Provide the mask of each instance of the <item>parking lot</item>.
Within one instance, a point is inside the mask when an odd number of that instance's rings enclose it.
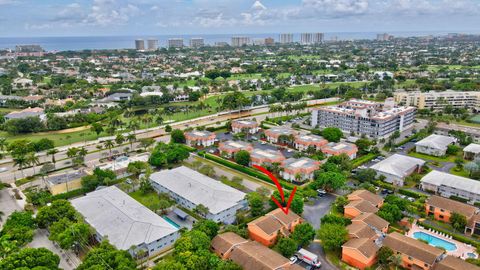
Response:
[[[306,203],[304,206],[303,218],[309,222],[316,229],[320,229],[320,219],[324,216],[329,213],[332,204],[335,200],[335,196],[331,194],[326,194],[325,196],[316,198],[313,205]]]

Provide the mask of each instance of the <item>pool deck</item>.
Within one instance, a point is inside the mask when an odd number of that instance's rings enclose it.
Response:
[[[415,224],[413,224],[411,229],[410,229],[406,235],[414,239],[413,234],[416,232],[423,232],[452,243],[456,245],[457,249],[445,252],[449,255],[460,258],[465,260],[465,259],[469,258],[467,254],[469,253],[473,253],[477,255],[478,258],[478,256],[474,247],[470,245],[458,241],[450,238],[450,236],[445,235],[441,233],[427,229],[424,228]]]

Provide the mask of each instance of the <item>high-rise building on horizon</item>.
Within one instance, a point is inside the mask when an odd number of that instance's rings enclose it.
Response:
[[[315,44],[319,44],[323,42],[324,40],[324,33],[314,33],[313,36],[313,43]]]
[[[183,48],[184,46],[184,39],[182,38],[170,38],[172,39],[168,39],[168,47],[171,48]]]
[[[204,39],[199,37],[195,38],[191,38],[190,41],[190,47],[194,48],[198,48],[203,47],[205,46],[204,41]]]
[[[313,34],[311,33],[302,33],[300,39],[300,43],[303,45],[308,45],[313,43]]]
[[[288,44],[293,43],[293,34],[289,33],[283,33],[279,35],[279,42],[282,44]]]
[[[377,34],[377,41],[388,41],[392,39],[394,37],[387,33],[380,33],[382,34]]]
[[[142,39],[139,39],[135,40],[135,46],[136,50],[142,51],[145,50],[145,41]]]
[[[250,43],[250,39],[249,37],[241,36],[235,36],[231,38],[231,45],[234,47],[239,47],[243,46],[251,44]]]
[[[274,38],[270,37],[266,37],[264,42],[266,46],[271,46],[275,44],[275,42]]]
[[[159,43],[157,39],[148,39],[147,42],[147,47],[149,51],[153,51],[158,50],[158,45]]]
[[[29,56],[42,57],[44,54],[44,49],[39,45],[16,45],[15,51],[15,55],[18,56]]]

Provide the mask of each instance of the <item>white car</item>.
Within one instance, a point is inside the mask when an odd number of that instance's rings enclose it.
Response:
[[[290,264],[295,264],[297,262],[298,258],[296,256],[292,256],[289,260],[290,260]]]

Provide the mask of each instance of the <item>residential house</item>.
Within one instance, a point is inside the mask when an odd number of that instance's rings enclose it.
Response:
[[[402,262],[401,266],[407,269],[416,269],[431,270],[435,263],[440,261],[445,251],[420,241],[401,234],[397,232],[392,233],[387,235],[383,241],[383,246],[388,247],[393,250],[394,254],[399,255],[401,258]]]
[[[259,130],[259,125],[256,121],[250,120],[233,120],[231,124],[232,132],[236,134],[237,133],[256,134]]]
[[[273,246],[276,242],[279,236],[288,237],[294,230],[296,226],[302,222],[301,217],[296,214],[292,211],[288,211],[288,215],[284,213],[281,209],[277,208],[269,213],[252,221],[247,224],[248,233],[250,238],[266,246]]]
[[[432,195],[426,200],[425,205],[425,210],[427,215],[432,216],[437,220],[445,222],[450,222],[450,218],[454,212],[455,213],[460,214],[466,217],[467,221],[471,219],[477,212],[478,214],[478,209],[474,206],[459,202],[454,200],[441,197],[440,196]]]
[[[311,148],[315,149],[316,151],[320,151],[322,147],[329,143],[323,137],[311,134],[309,135],[299,135],[295,136],[294,143],[294,147],[300,151],[305,151]]]
[[[368,238],[352,238],[347,242],[342,245],[342,261],[352,266],[362,270],[366,268],[370,267],[376,263],[377,257],[377,253],[380,247],[374,243],[375,242]]]
[[[361,214],[357,216],[352,219],[352,224],[356,224],[365,225],[372,229],[378,234],[383,234],[387,233],[389,225],[389,222],[385,220],[377,215],[373,213],[361,213]]]
[[[206,218],[218,222],[222,222],[228,224],[235,222],[237,211],[247,207],[247,202],[245,198],[246,194],[200,173],[184,166],[169,170],[163,170],[159,172],[153,173],[150,177],[153,187],[158,193],[166,193],[180,205],[190,210],[195,211],[199,205],[206,207],[208,213],[199,213]]]
[[[348,235],[349,239],[356,238],[366,238],[371,240],[372,241],[376,240],[379,236],[375,231],[375,230],[370,227],[369,226],[362,223],[353,223],[347,226]]]
[[[262,150],[264,149],[255,149],[250,153],[251,157],[251,161],[252,165],[257,165],[261,166],[262,164],[266,164],[270,165],[274,163],[276,163],[281,164],[285,159],[284,155],[279,151],[268,149]]]
[[[403,186],[405,178],[410,175],[416,172],[420,172],[422,167],[427,163],[424,160],[403,155],[395,154],[377,163],[370,167],[372,169],[376,171],[377,175],[381,175],[385,176],[385,182],[391,183],[398,186]]]
[[[445,156],[449,145],[455,144],[457,140],[456,138],[442,135],[433,134],[429,136],[416,143],[415,142],[416,152],[421,153],[433,156]]]
[[[448,198],[454,196],[466,199],[471,204],[473,204],[480,201],[480,181],[475,180],[439,171],[433,170],[423,177],[420,182],[420,186],[422,190],[433,192],[438,195]]]
[[[208,131],[191,131],[185,133],[186,140],[186,144],[193,147],[200,147],[198,146],[205,147],[211,146],[215,143],[216,135],[215,133]]]
[[[383,205],[384,199],[380,196],[369,191],[364,189],[359,189],[361,190],[356,190],[348,195],[347,196],[348,200],[351,201],[366,201],[378,208],[379,208]]]
[[[322,146],[321,151],[328,157],[333,156],[337,156],[342,154],[346,154],[350,159],[355,159],[358,151],[357,145],[345,142],[336,143],[332,142]]]
[[[293,129],[286,127],[274,127],[269,129],[265,130],[265,134],[267,141],[271,143],[286,144],[292,143],[294,139],[294,136],[298,134],[298,132]]]
[[[474,160],[480,158],[480,145],[478,144],[471,143],[463,149],[464,155],[464,159],[469,160]]]
[[[45,121],[47,118],[46,113],[45,115],[44,109],[37,107],[35,108],[29,108],[19,111],[10,112],[4,116],[5,121],[11,120],[14,119],[24,119],[30,117],[39,117],[41,121]]]
[[[227,232],[218,235],[214,237],[211,243],[211,247],[212,251],[225,260],[231,260],[242,267],[245,270],[302,270],[303,268],[296,264],[291,264],[289,260],[271,249],[262,245],[258,242],[247,240],[231,232]]]
[[[348,218],[354,218],[364,213],[376,213],[383,204],[383,198],[366,190],[357,190],[346,196],[350,202],[344,207],[344,216]]]
[[[52,175],[45,179],[47,187],[52,195],[55,195],[75,190],[82,188],[81,178],[88,175],[85,171],[81,170],[75,171],[70,171],[63,173]]]
[[[242,150],[248,151],[249,152],[253,151],[253,147],[252,144],[241,141],[236,141],[228,140],[230,141],[220,142],[219,145],[219,150],[221,155],[224,156],[231,158],[238,152]]]
[[[320,162],[309,158],[304,157],[299,159],[294,158],[290,158],[283,161],[281,165],[282,171],[280,171],[280,174],[285,180],[299,182],[304,182],[310,180],[314,178],[314,172],[320,168]]]
[[[174,243],[180,236],[179,229],[174,226],[161,217],[150,210],[125,193],[115,186],[109,186],[89,193],[85,196],[71,200],[72,205],[95,231],[95,236],[98,242],[108,238],[110,243],[118,249],[128,251],[133,255],[140,254],[140,250],[145,251],[148,257],[158,254],[172,247]]]
[[[474,264],[469,263],[464,260],[457,258],[453,256],[447,255],[446,257],[439,262],[434,265],[433,270],[480,270],[480,267]]]

